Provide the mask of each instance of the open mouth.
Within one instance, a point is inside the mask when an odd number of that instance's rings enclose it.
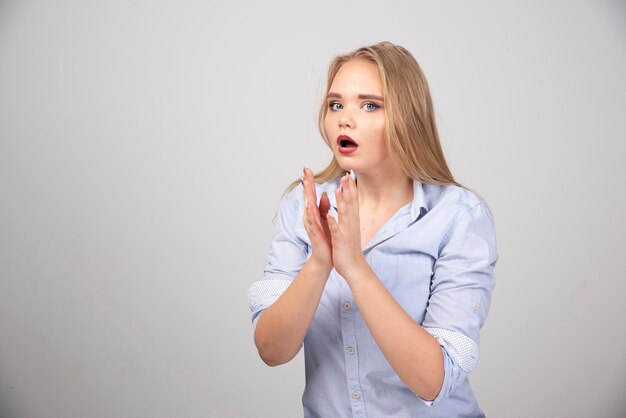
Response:
[[[358,146],[358,145],[353,139],[346,135],[340,135],[337,139],[338,148],[339,152],[343,153],[344,154],[348,154],[356,150]]]

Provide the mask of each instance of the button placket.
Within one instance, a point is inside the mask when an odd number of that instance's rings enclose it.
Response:
[[[348,395],[352,404],[352,409],[354,416],[361,416],[364,409],[364,402],[361,390],[359,375],[359,362],[357,346],[357,328],[356,323],[358,312],[357,308],[354,304],[350,290],[345,282],[341,292],[340,317],[342,338],[346,371],[346,381],[348,389]]]

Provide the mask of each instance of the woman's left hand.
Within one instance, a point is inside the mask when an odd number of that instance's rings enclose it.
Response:
[[[334,219],[329,213],[327,217],[328,225],[332,239],[332,247],[333,263],[336,271],[348,281],[357,276],[359,271],[368,266],[362,252],[361,243],[360,223],[358,193],[354,179],[349,175],[345,175],[340,180],[340,186],[335,192],[337,205],[338,219]]]

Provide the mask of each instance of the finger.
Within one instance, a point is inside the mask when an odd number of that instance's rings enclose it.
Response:
[[[350,185],[350,176],[343,176],[340,180],[340,192],[337,196],[337,210],[340,218],[338,222],[348,228],[354,228],[354,225],[358,225],[358,205],[355,205],[354,201],[354,197],[351,192]]]
[[[351,197],[348,185],[348,179],[346,176],[342,176],[340,184],[341,184],[341,192],[337,202],[338,212],[344,217],[340,219],[343,222],[349,218],[349,214],[352,210]]]
[[[339,230],[339,227],[337,221],[333,215],[329,212],[327,215],[327,223],[331,239],[331,241],[335,239],[333,238],[338,234]]]
[[[321,226],[327,238],[330,239],[331,235],[328,227],[328,223],[327,218],[330,208],[330,202],[327,193],[324,191],[320,199],[320,204],[319,209]]]
[[[351,195],[351,196],[357,203],[358,205],[358,190],[355,179],[351,176],[348,176],[348,187],[350,191]]]
[[[320,216],[319,211],[317,205],[317,200],[315,182],[313,174],[311,170],[305,167],[303,171],[304,175],[303,177],[304,193],[305,205],[312,210],[309,211],[307,216],[311,217],[312,221],[318,223],[321,228],[320,220]]]
[[[355,181],[351,176],[347,176],[346,183],[346,187],[349,192],[349,200],[352,213],[358,218],[359,212],[359,208],[358,189]]]
[[[337,206],[337,212],[340,219],[342,219],[342,217],[345,212],[346,206],[345,207],[345,202],[343,198],[343,193],[342,193],[340,188],[339,188],[335,190],[335,195]],[[339,219],[335,221],[339,222]]]
[[[323,192],[322,197],[321,195],[319,207],[320,216],[322,219],[326,219],[326,215],[330,209],[330,202],[328,196],[326,192]]]
[[[342,193],[344,201],[348,204],[350,204],[352,197],[349,185],[349,175],[343,175],[341,181],[341,185]]]
[[[305,192],[305,199],[308,203],[317,206],[317,196],[316,192],[315,181],[313,173],[309,168],[305,167],[303,170],[304,176],[303,180]]]
[[[324,219],[321,220],[322,228],[324,234],[328,241],[330,241],[330,242],[332,246],[332,234],[330,231],[328,216],[332,218],[332,215],[328,213],[324,214]]]
[[[308,204],[308,207],[305,208],[305,229],[311,240],[311,242],[314,247],[320,243],[319,239],[320,239],[324,229],[316,217],[317,208],[313,204]]]
[[[307,203],[304,211],[305,215],[305,224],[307,227],[307,231],[312,228],[315,229],[315,228],[317,224],[313,211],[312,205],[308,204]]]

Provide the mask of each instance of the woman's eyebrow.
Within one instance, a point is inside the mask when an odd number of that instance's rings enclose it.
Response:
[[[368,94],[359,94],[358,97],[360,99],[364,99],[375,100],[383,102],[384,98],[380,96],[376,95]],[[327,98],[342,98],[341,94],[332,92],[328,92]]]
[[[376,95],[368,94],[361,94],[357,96],[360,99],[364,99],[375,100],[383,102],[384,100],[384,98],[380,96]]]

